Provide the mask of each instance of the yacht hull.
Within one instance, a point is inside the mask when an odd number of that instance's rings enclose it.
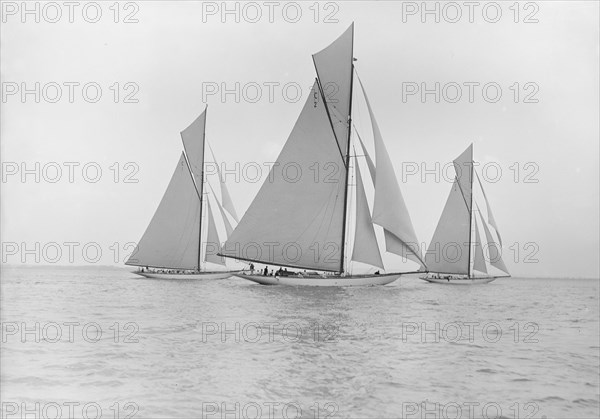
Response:
[[[314,276],[309,277],[291,276],[269,276],[259,275],[235,274],[235,276],[263,285],[309,286],[332,287],[361,286],[365,286],[386,285],[398,279],[402,274],[361,275],[357,275],[320,277]]]
[[[496,277],[469,278],[452,278],[448,279],[440,278],[421,277],[419,278],[428,282],[433,283],[452,285],[466,285],[481,284],[488,283],[494,281]]]
[[[234,275],[240,271],[217,272],[184,273],[162,273],[144,272],[136,271],[133,273],[147,278],[156,279],[181,280],[212,280],[225,279],[230,277]]]

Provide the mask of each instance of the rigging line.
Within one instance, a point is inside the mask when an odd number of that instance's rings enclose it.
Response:
[[[224,182],[220,168],[211,146],[209,142],[207,141],[209,148],[210,151],[213,159],[213,163],[214,163],[218,173],[219,177],[220,184],[223,184]],[[221,194],[222,192],[222,186],[221,188]]]
[[[219,200],[211,184],[207,182],[208,185],[212,194],[214,201],[216,202],[220,212],[221,218],[223,218],[224,222],[224,223],[229,221],[224,219],[226,215],[224,209]],[[214,218],[214,213],[213,215],[213,220]],[[207,199],[208,201],[208,197],[207,195]]]
[[[313,58],[313,62],[315,66],[315,71],[317,72],[317,76],[316,80],[323,103],[327,115],[328,121],[329,119],[331,129],[333,133],[335,142],[343,162],[345,168],[346,164],[344,154],[341,149],[340,144],[337,138],[337,135],[335,131],[327,103],[325,99],[324,93],[321,84],[318,73],[318,69],[316,67],[316,62],[314,62],[314,55]]]
[[[194,188],[196,191],[197,195],[201,201],[201,195],[199,191],[198,187],[196,183],[195,177],[193,174],[192,167],[187,156],[187,151],[185,147],[185,143],[183,143],[184,147],[184,151],[183,153],[185,162],[191,177]]]
[[[337,121],[338,122],[347,126],[348,125],[348,121],[344,121],[343,119],[343,115],[341,113],[335,105],[332,105],[332,110],[335,114],[334,116],[336,117]]]
[[[355,125],[353,125],[354,129],[354,131],[356,134],[361,144],[362,151],[366,154],[360,155],[357,156],[365,157],[369,156],[370,157],[366,148],[364,145],[364,143],[362,140],[362,138],[359,133]],[[356,151],[355,152],[356,154]]]
[[[479,184],[485,200],[488,207],[489,209],[489,202],[488,200],[484,189],[480,178],[476,170],[474,170],[475,173]],[[488,216],[488,220],[489,218],[489,214],[487,214]],[[492,228],[493,226],[496,231],[496,229],[493,225]]]
[[[456,184],[457,184],[466,207],[469,212],[473,209],[469,210],[469,206],[468,204],[465,196],[459,181],[458,176],[455,176],[455,178]]]

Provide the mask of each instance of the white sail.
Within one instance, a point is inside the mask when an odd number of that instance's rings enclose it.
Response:
[[[225,228],[227,236],[227,238],[231,236],[233,229],[228,219],[223,207],[217,198],[217,197],[211,185],[209,183],[209,186],[211,190],[216,202],[222,218]]]
[[[341,252],[346,168],[336,142],[323,102],[318,94],[318,85],[316,81],[301,113],[287,141],[260,190],[222,250],[223,255],[234,258],[262,262],[268,264],[339,272],[342,260]],[[315,180],[315,165],[321,169]],[[331,163],[335,164],[335,172],[330,171]]]
[[[313,59],[318,77],[327,102],[327,106],[341,155],[346,155],[348,143],[349,118],[351,106],[352,92],[353,44],[354,23],[335,41],[323,50],[313,55]]]
[[[355,131],[359,140],[362,149],[364,153],[365,157],[373,183],[374,185],[376,181],[376,170],[375,165],[368,152],[360,136],[357,131]]]
[[[205,256],[205,261],[213,263],[222,265],[226,265],[225,261],[223,257],[218,255],[221,251],[221,247],[220,242],[215,223],[210,203],[208,199],[206,199],[207,209],[207,216],[208,220],[207,227],[207,234]]]
[[[509,274],[508,270],[504,263],[502,259],[502,255],[501,248],[496,244],[490,231],[485,222],[482,222],[487,243],[487,247],[490,263],[491,265],[508,274]]]
[[[177,269],[198,269],[200,213],[200,200],[194,185],[190,171],[183,152],[165,193],[152,219],[140,241],[135,251],[126,262],[127,265],[144,266]]]
[[[481,240],[479,230],[475,219],[474,225],[475,223],[475,235],[474,252],[473,265],[473,269],[487,274],[487,269]]]
[[[425,264],[429,271],[454,274],[469,275],[469,265],[470,213],[466,205],[460,188],[458,179],[455,179],[450,193],[428,249],[425,258]]]
[[[501,248],[502,245],[502,241],[501,236],[494,217],[486,194],[481,181],[478,174],[476,173],[477,177],[481,190],[483,194],[486,205],[488,219],[488,223],[494,228],[498,237],[498,240]]]
[[[472,203],[472,190],[473,181],[472,177],[473,171],[473,148],[472,143],[462,154],[453,161],[457,179],[464,198],[465,204],[468,210],[471,211]]]
[[[375,196],[373,215],[373,222],[383,227],[386,232],[386,251],[408,258],[420,264],[424,263],[419,249],[419,245],[409,213],[400,190],[393,166],[382,138],[380,131],[365,90],[359,78],[357,77],[361,86],[371,119],[375,145],[376,161]]]
[[[372,265],[377,267],[384,268],[370,212],[359,166],[355,157],[356,177],[356,225],[353,251],[352,256],[352,260]]]
[[[205,136],[206,108],[186,129],[181,132],[181,136],[185,152],[187,155],[191,170],[194,176],[195,182],[198,189],[198,193],[202,196],[202,190],[203,184],[202,180],[204,167],[204,148]]]
[[[239,219],[237,214],[235,208],[224,179],[216,159],[213,151],[209,144],[210,150],[217,169],[217,173],[219,178],[221,191],[221,197],[222,207],[226,209],[232,216],[237,223],[239,223]]]

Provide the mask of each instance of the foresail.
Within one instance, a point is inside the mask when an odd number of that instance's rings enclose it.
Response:
[[[207,227],[207,237],[205,247],[205,261],[217,264],[224,265],[226,264],[224,258],[218,254],[221,252],[221,247],[220,242],[215,223],[210,203],[208,199],[206,199],[207,209],[207,216],[208,220]]]
[[[477,223],[476,219],[474,223],[475,225],[475,235],[474,252],[473,269],[487,274],[487,269],[485,260],[484,255],[483,248]]]
[[[485,222],[483,222],[484,232],[486,237],[489,260],[491,265],[506,273],[510,275],[510,274],[502,259],[502,250],[494,240],[492,235],[490,231]]]
[[[356,175],[356,225],[353,251],[351,260],[373,265],[377,267],[384,268],[370,212],[359,166],[355,157]]]
[[[420,249],[418,243],[414,242],[410,243],[406,243],[401,240],[392,233],[386,229],[384,229],[384,234],[386,249],[389,252],[423,265],[423,261],[420,255]]]
[[[470,215],[458,183],[458,179],[455,179],[450,193],[428,249],[425,258],[425,264],[428,270],[432,272],[436,272],[469,275],[469,249]]]
[[[181,136],[184,147],[195,181],[200,196],[202,196],[202,179],[204,167],[204,149],[205,133],[206,109],[184,130],[181,132]]]
[[[373,183],[374,185],[376,181],[376,170],[375,165],[368,152],[360,136],[357,131],[355,131],[359,140],[362,149],[364,153],[365,157]]]
[[[222,207],[228,211],[232,216],[236,222],[240,222],[237,214],[232,200],[230,195],[224,178],[222,174],[212,149],[209,144],[210,150],[217,169],[217,173],[219,178],[221,191]]]
[[[191,176],[183,151],[165,193],[152,219],[134,252],[127,261],[126,265],[145,266],[178,269],[198,269],[200,208],[200,201]]]
[[[422,264],[422,258],[419,248],[419,243],[415,233],[414,228],[398,183],[392,163],[384,143],[375,117],[360,78],[357,77],[361,86],[369,112],[372,125],[375,145],[376,161],[375,196],[373,215],[373,222],[383,227],[389,233],[386,242],[386,251],[403,256]]]
[[[502,247],[502,241],[501,236],[494,217],[486,194],[481,181],[478,174],[477,173],[477,177],[486,205],[488,220],[488,222],[495,230],[498,237],[498,242],[499,240],[500,247]]]
[[[215,193],[213,188],[209,185],[216,202],[222,218],[225,228],[228,239],[230,237],[233,231],[233,229],[228,219],[223,207],[219,201]]]
[[[268,264],[338,272],[341,264],[341,248],[346,170],[321,98],[318,94],[318,84],[315,82],[301,113],[287,141],[260,190],[222,250],[223,255],[239,259],[256,261]]]
[[[341,154],[345,155],[347,151],[350,109],[352,96],[351,84],[352,80],[353,56],[353,37],[354,25],[352,24],[341,36],[326,48],[313,55],[313,59],[318,77],[322,87],[324,95],[327,101],[327,106]]]

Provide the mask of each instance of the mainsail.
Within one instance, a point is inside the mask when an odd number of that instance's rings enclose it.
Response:
[[[453,274],[469,275],[469,232],[470,214],[465,203],[459,184],[458,179],[455,179],[449,196],[425,257],[425,265],[429,271]]]
[[[200,201],[183,151],[165,193],[152,219],[134,252],[125,263],[129,265],[176,269],[198,269],[200,214]]]
[[[339,271],[341,258],[344,200],[344,181],[347,169],[343,161],[322,100],[318,94],[318,82],[316,82],[288,139],[260,190],[222,250],[224,256],[270,264],[327,271]],[[315,166],[320,170],[315,173]]]

